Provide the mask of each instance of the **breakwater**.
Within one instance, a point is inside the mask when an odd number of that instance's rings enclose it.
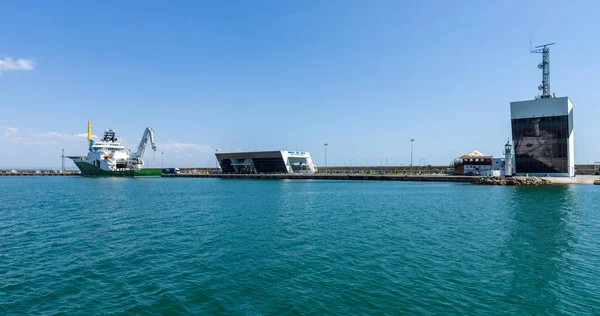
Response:
[[[501,183],[496,183],[497,178],[490,177],[470,176],[438,175],[409,175],[387,174],[278,174],[229,174],[207,173],[181,173],[179,174],[163,174],[161,178],[210,178],[233,179],[252,179],[275,180],[295,179],[300,180],[350,180],[395,181],[432,182],[452,182],[465,183],[488,184],[519,185],[562,184],[600,184],[597,176],[584,175],[570,178],[564,177],[545,177],[541,178],[515,177],[503,179]],[[43,177],[50,176],[82,176],[78,173],[65,173],[67,174],[46,173],[0,173],[0,176],[27,176],[32,177],[39,176]]]
[[[17,173],[0,173],[0,176],[81,176],[81,174],[77,172],[78,173],[72,172],[74,173],[43,173],[23,172],[19,172]]]
[[[423,182],[427,181],[436,182],[460,182],[471,183],[475,181],[478,177],[470,176],[431,175],[386,175],[358,174],[163,174],[163,178],[213,178],[236,179],[307,179],[330,180],[363,180],[386,181],[419,181]]]
[[[384,181],[403,181],[426,182],[446,182],[475,183],[478,181],[488,181],[492,177],[470,176],[440,175],[407,175],[381,174],[320,174],[315,174],[163,174],[162,178],[213,178],[236,179],[274,179],[304,179],[327,180],[361,180]],[[574,177],[529,177],[517,176],[510,178],[506,178],[506,185],[527,185],[550,184],[593,184],[598,178],[598,176],[583,175]]]
[[[540,185],[551,184],[552,182],[551,180],[543,178],[533,177],[482,177],[477,179],[474,183],[480,185],[514,185],[521,186]]]

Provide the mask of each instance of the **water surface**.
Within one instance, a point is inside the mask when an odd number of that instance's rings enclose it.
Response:
[[[531,314],[600,314],[600,186],[489,187],[465,184],[358,181],[190,179],[135,179],[56,177],[0,177],[0,314],[143,314],[170,313],[193,314]]]

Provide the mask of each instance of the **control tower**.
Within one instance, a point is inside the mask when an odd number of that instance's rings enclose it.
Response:
[[[537,88],[543,93],[532,100],[518,101],[510,103],[511,110],[512,138],[514,146],[514,160],[513,173],[517,175],[547,176],[556,176],[571,177],[575,176],[574,159],[574,138],[573,105],[569,97],[556,97],[550,93],[550,47],[552,43],[535,47],[530,53],[542,53],[542,61],[538,66],[542,71],[542,82]]]

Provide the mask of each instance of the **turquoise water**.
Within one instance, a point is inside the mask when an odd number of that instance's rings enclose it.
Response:
[[[165,314],[353,314],[575,314],[600,314],[600,186],[495,187],[445,183],[195,179],[135,179],[60,177],[0,177],[0,314]]]

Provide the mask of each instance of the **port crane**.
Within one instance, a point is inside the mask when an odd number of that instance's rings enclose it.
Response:
[[[148,140],[150,140],[152,149],[156,152],[156,147],[154,139],[154,133],[152,128],[148,127],[145,130],[141,140],[138,146],[137,152],[134,153],[130,159],[131,164],[139,168],[144,164],[143,160],[143,156],[145,151]]]

